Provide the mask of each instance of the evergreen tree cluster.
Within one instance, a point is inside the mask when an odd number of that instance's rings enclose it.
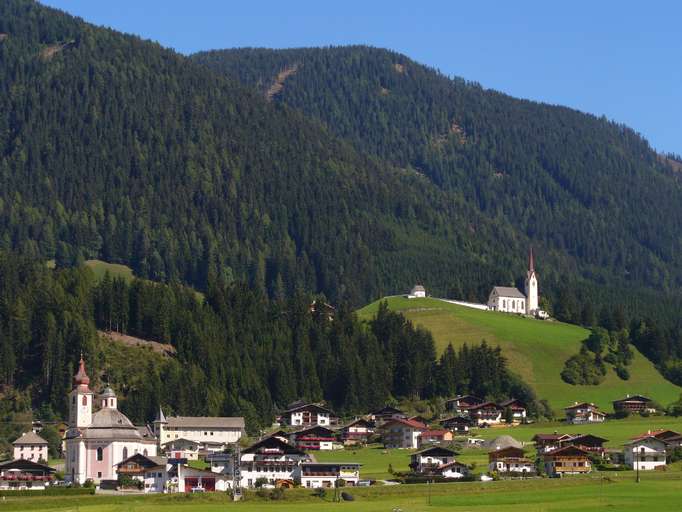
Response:
[[[348,307],[332,308],[321,298],[299,293],[288,299],[270,299],[265,293],[238,282],[212,284],[203,299],[188,287],[136,279],[130,282],[107,275],[98,283],[88,267],[54,270],[27,258],[0,252],[0,384],[29,392],[34,407],[65,417],[75,364],[83,353],[94,385],[108,381],[122,394],[121,407],[135,422],[151,421],[160,403],[170,413],[189,415],[244,415],[251,430],[270,423],[276,412],[295,400],[325,401],[341,415],[363,414],[395,399],[428,399],[465,391],[491,397],[513,396],[534,400],[531,392],[510,373],[499,349],[484,344],[463,347],[456,355],[452,347],[437,361],[433,337],[382,304],[375,318],[367,324],[360,322]],[[174,357],[152,358],[144,349],[131,349],[122,356],[112,351],[111,342],[99,336],[97,330],[114,330],[144,339],[170,344],[175,350]]]

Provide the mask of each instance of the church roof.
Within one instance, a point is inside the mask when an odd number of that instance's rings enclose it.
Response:
[[[67,434],[67,438],[80,437],[84,439],[128,440],[135,440],[139,442],[144,442],[144,437],[140,432],[124,414],[116,409],[108,408],[104,408],[93,414],[92,418],[92,422],[88,427],[77,429],[70,429]]]
[[[102,398],[114,398],[117,396],[111,387],[106,387],[103,391],[100,396]]]
[[[77,385],[88,386],[90,379],[86,372],[85,367],[85,362],[81,355],[79,363],[79,367],[78,371],[74,377],[74,384]]]
[[[179,427],[202,428],[234,428],[245,429],[245,422],[243,417],[192,417],[176,416],[174,417],[167,417],[167,423],[168,427]]]
[[[11,444],[15,445],[48,445],[47,441],[37,434],[31,431],[23,434]]]
[[[516,288],[512,287],[496,286],[493,288],[493,292],[497,292],[498,295],[502,297],[521,298],[525,299],[526,296]]]

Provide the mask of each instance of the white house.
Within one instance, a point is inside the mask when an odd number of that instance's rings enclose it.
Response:
[[[580,403],[576,402],[572,405],[564,408],[566,416],[566,421],[573,424],[594,423],[604,422],[606,418],[606,414],[600,411],[598,407],[592,403],[582,402]]]
[[[624,459],[625,465],[635,470],[639,468],[641,470],[652,470],[659,466],[666,466],[666,443],[663,441],[653,436],[646,436],[635,439],[624,445]]]
[[[154,423],[154,432],[158,439],[159,445],[163,446],[172,441],[184,439],[198,443],[201,448],[209,452],[220,451],[227,445],[237,443],[245,431],[244,417],[211,417],[165,416],[160,407]]]
[[[334,487],[339,480],[343,480],[347,486],[356,486],[360,478],[360,463],[323,463],[303,462],[300,466],[300,478],[301,486],[309,488],[327,488]]]
[[[533,474],[537,471],[534,462],[526,457],[523,449],[512,446],[498,449],[489,453],[489,471],[504,474],[518,475]]]
[[[161,447],[164,453],[171,459],[179,459],[198,460],[199,456],[200,443],[183,438],[174,439],[163,444]]]
[[[308,404],[297,404],[285,411],[282,416],[285,424],[292,426],[312,426],[317,425],[324,426],[328,426],[332,424],[333,412],[327,408],[319,404],[310,403]]]
[[[23,434],[13,442],[13,453],[14,459],[21,459],[30,460],[34,462],[43,461],[47,462],[48,458],[48,442],[37,434],[32,431]]]
[[[336,441],[336,433],[328,428],[317,425],[310,427],[291,433],[289,439],[290,443],[302,450],[332,450]]]
[[[519,400],[514,398],[509,399],[499,403],[498,405],[503,411],[503,415],[508,408],[511,412],[512,422],[525,422],[527,413],[527,411],[524,403]]]
[[[17,459],[0,463],[0,490],[43,490],[49,485],[55,472],[55,469],[26,459]]]
[[[437,468],[450,464],[455,461],[456,452],[445,447],[433,446],[435,447],[426,448],[411,454],[410,468],[417,473],[428,473],[432,472]]]
[[[133,480],[142,482],[142,488],[145,493],[160,493],[166,490],[169,477],[169,471],[170,467],[166,458],[157,456],[145,456],[139,452],[116,464],[117,468],[117,474],[129,476]]]
[[[423,431],[428,430],[428,427],[422,423],[414,420],[392,419],[383,424],[381,428],[382,432],[382,438],[384,446],[388,448],[400,448],[415,449],[419,447],[419,437]]]
[[[411,290],[408,296],[410,298],[422,298],[426,297],[426,291],[423,285],[417,284]]]
[[[300,465],[304,462],[311,462],[311,456],[277,437],[268,437],[241,451],[240,467],[241,479],[241,485],[247,487],[253,487],[258,479],[265,479],[270,485],[278,485],[293,486],[294,481],[300,474]],[[227,462],[224,470],[225,474],[231,474],[231,461]]]

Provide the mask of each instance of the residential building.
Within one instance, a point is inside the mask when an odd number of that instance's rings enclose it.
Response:
[[[504,475],[513,476],[529,476],[536,473],[536,468],[534,462],[525,456],[523,448],[519,448],[514,446],[509,446],[489,452],[489,471]]]
[[[605,413],[601,412],[595,404],[586,402],[576,402],[572,405],[564,408],[567,422],[572,424],[595,423],[599,423],[605,421],[606,417]]]
[[[145,493],[159,493],[165,491],[169,479],[168,472],[170,468],[167,458],[158,456],[150,456],[137,453],[116,464],[117,468],[117,474],[129,476],[131,479],[142,482],[142,488]]]
[[[458,434],[463,434],[469,432],[472,420],[467,417],[461,416],[454,416],[440,421],[440,425],[444,428],[452,431]]]
[[[174,439],[165,443],[161,447],[163,452],[171,459],[176,459],[199,460],[200,443],[199,442],[183,438],[177,438],[179,439]]]
[[[632,440],[624,445],[624,462],[626,466],[636,470],[652,470],[660,466],[666,466],[667,449],[666,442],[653,436],[646,436]]]
[[[427,429],[426,425],[413,420],[393,419],[383,424],[381,428],[384,446],[388,448],[418,448],[419,444],[419,435]]]
[[[640,395],[627,395],[625,398],[613,401],[613,408],[616,413],[627,413],[632,414],[645,412],[654,413],[656,412],[653,402],[650,398]]]
[[[433,430],[435,429],[430,429],[421,432],[418,437],[418,447],[420,448],[427,445],[441,445],[450,443],[453,439],[453,434],[450,430],[443,429]]]
[[[561,447],[561,441],[563,440],[570,439],[572,436],[568,434],[560,434],[556,432],[552,434],[536,434],[532,439],[538,454],[541,454],[549,452]]]
[[[356,486],[360,478],[360,463],[324,463],[302,462],[300,466],[300,478],[301,486],[309,488],[334,488],[341,479],[346,486]]]
[[[560,447],[573,446],[577,447],[589,453],[595,453],[604,456],[606,449],[603,444],[609,441],[604,438],[590,434],[576,434],[563,438],[559,441]]]
[[[543,459],[546,473],[551,476],[560,476],[568,474],[578,474],[589,473],[591,470],[591,463],[587,452],[579,447],[570,445],[555,449],[544,454]]]
[[[462,463],[455,460],[455,461],[438,467],[433,470],[433,474],[439,475],[445,478],[456,479],[467,477],[470,473],[470,469],[467,465]]]
[[[240,469],[242,486],[253,487],[259,478],[263,478],[270,484],[279,486],[293,484],[296,477],[300,475],[300,465],[304,462],[311,462],[311,457],[303,451],[276,437],[267,437],[241,451]],[[231,474],[231,461],[228,462],[225,468],[225,474]]]
[[[282,418],[285,424],[291,426],[313,426],[315,425],[328,426],[332,425],[335,418],[334,413],[329,409],[319,404],[310,403],[308,404],[297,405],[289,409],[283,413]]]
[[[340,434],[341,438],[345,444],[367,443],[370,436],[374,434],[374,424],[368,420],[363,418],[361,418],[351,422],[340,429]]]
[[[483,402],[483,403],[469,407],[468,412],[469,417],[479,426],[486,425],[498,424],[502,422],[503,410],[502,408],[493,402]]]
[[[526,421],[527,410],[525,404],[521,401],[514,398],[509,399],[499,403],[498,405],[502,410],[505,416],[508,408],[511,412],[512,420],[514,422],[522,423]]]
[[[289,442],[301,450],[332,450],[336,441],[336,433],[328,428],[317,425],[310,427],[291,433],[289,438]]]
[[[65,436],[66,451],[65,468],[65,479],[69,482],[82,484],[89,479],[97,483],[103,480],[115,480],[117,476],[117,464],[136,453],[152,456],[157,455],[157,445],[156,440],[145,438],[126,416],[117,409],[117,398],[113,390],[108,387],[96,399],[89,387],[90,380],[86,372],[84,359],[80,359],[78,371],[74,378],[74,387],[69,396],[70,413],[69,418],[69,429]],[[99,405],[100,409],[93,413],[94,405]]]
[[[45,465],[26,459],[17,459],[0,463],[0,490],[43,490],[49,485],[52,480],[55,469]]]
[[[374,422],[377,427],[388,421],[394,419],[407,419],[407,415],[402,411],[394,407],[390,406],[386,406],[374,412],[369,415],[369,419]]]
[[[20,435],[20,437],[13,442],[13,453],[14,459],[21,459],[30,460],[34,462],[48,462],[48,442],[37,434],[32,431]]]
[[[455,462],[456,452],[450,449],[442,447],[429,447],[411,454],[410,459],[411,461],[409,467],[416,473],[431,473],[437,468]]]
[[[172,479],[170,484],[173,486],[172,490],[182,493],[188,493],[198,489],[207,492],[221,492],[229,490],[232,485],[232,473],[216,473],[209,470],[198,469],[184,464],[179,464],[171,470]]]
[[[473,395],[461,395],[450,399],[446,400],[445,405],[447,411],[455,413],[466,413],[470,407],[475,406],[481,404],[486,401],[481,398],[477,397]]]
[[[224,447],[238,442],[245,430],[244,417],[211,417],[165,416],[160,406],[154,424],[154,432],[161,447],[171,441],[183,439],[198,443],[200,448],[207,452],[221,451]]]

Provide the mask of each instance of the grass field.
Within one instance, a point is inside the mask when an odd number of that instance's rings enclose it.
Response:
[[[0,511],[149,512],[155,511],[178,512],[215,512],[228,510],[292,512],[346,510],[353,512],[389,512],[394,511],[411,512],[439,510],[482,512],[598,511],[615,510],[622,512],[647,510],[647,512],[678,510],[682,486],[680,475],[646,473],[639,484],[634,483],[632,474],[606,475],[606,479],[599,475],[558,480],[543,479],[520,481],[506,481],[483,483],[463,483],[424,485],[407,485],[349,489],[355,498],[354,502],[333,503],[328,499],[313,497],[311,491],[306,489],[287,490],[282,501],[267,501],[251,495],[242,503],[231,503],[224,494],[186,496],[182,495],[134,497],[105,496],[18,498],[10,498],[0,503]]]
[[[589,401],[597,404],[606,411],[611,411],[611,401],[635,393],[646,395],[666,406],[679,397],[682,389],[664,379],[650,362],[638,352],[629,368],[631,376],[628,381],[622,381],[611,368],[603,383],[598,386],[573,386],[562,381],[559,375],[567,358],[579,352],[581,341],[588,336],[588,331],[578,326],[557,322],[536,320],[503,313],[477,310],[449,303],[434,298],[410,299],[400,296],[385,298],[392,310],[400,311],[413,322],[426,328],[433,334],[438,350],[443,350],[450,342],[456,347],[465,343],[478,343],[482,340],[501,347],[512,369],[534,388],[539,397],[547,399],[557,412],[574,401]],[[369,320],[377,311],[380,300],[358,310],[358,317]]]
[[[109,263],[101,260],[87,260],[85,263],[93,272],[98,280],[102,279],[107,271],[108,271],[112,278],[121,277],[128,282],[132,281],[134,277],[132,269],[126,265]]]

